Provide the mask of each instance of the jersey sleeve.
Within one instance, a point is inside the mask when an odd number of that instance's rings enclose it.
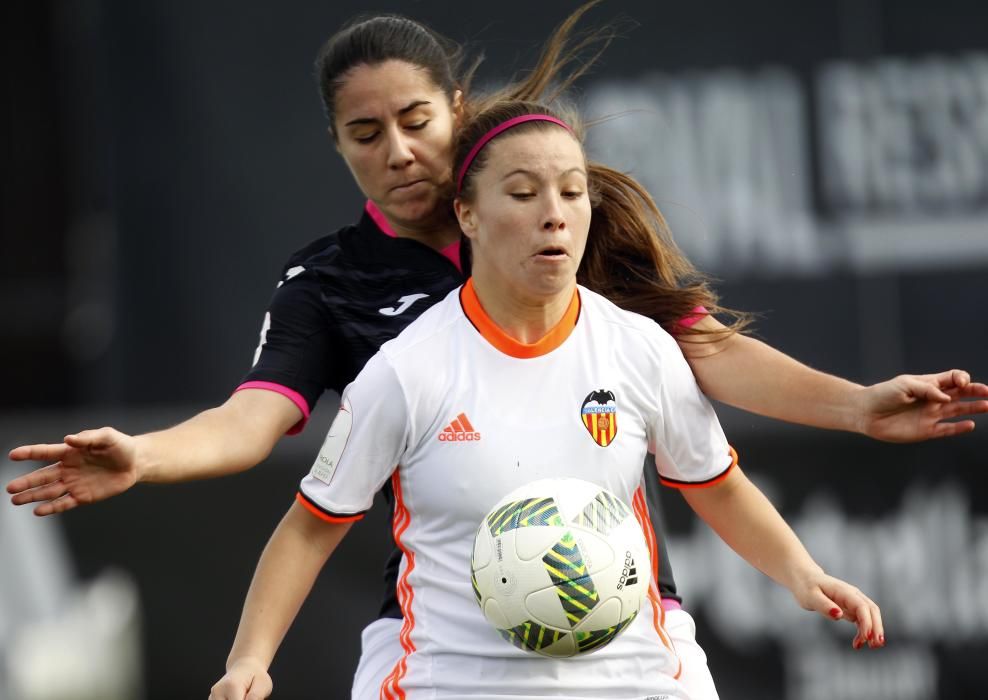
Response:
[[[298,500],[311,512],[321,518],[333,522],[345,522],[360,519],[372,504],[374,495],[393,473],[404,452],[408,434],[408,414],[407,405],[394,369],[382,354],[378,353],[368,363],[354,381],[344,390],[341,407],[307,476],[302,480]]]
[[[259,344],[255,352],[252,367],[237,390],[250,389],[264,389],[283,394],[297,405],[304,417],[288,432],[293,435],[303,429],[313,408],[330,380],[329,373],[334,362],[330,323],[316,274],[303,268],[295,267],[289,269],[275,291],[262,325]]]
[[[657,410],[650,428],[649,449],[654,455],[660,478],[663,484],[677,488],[685,488],[711,486],[722,480],[737,462],[736,454],[727,441],[718,419],[709,401],[699,388],[689,366],[675,342],[664,333],[660,349],[661,358],[659,377]]]

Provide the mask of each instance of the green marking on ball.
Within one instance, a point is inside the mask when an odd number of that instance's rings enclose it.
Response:
[[[479,606],[482,604],[482,596],[477,579],[475,573],[471,572],[471,581],[474,594],[476,600]]]
[[[571,627],[582,621],[599,602],[599,595],[591,578],[579,547],[571,533],[567,531],[564,535],[543,557],[543,562],[555,587],[558,596]]]
[[[537,498],[511,502],[499,508],[488,517],[488,524],[492,536],[498,536],[508,531],[523,527],[565,526],[565,524],[552,498]]]
[[[584,653],[603,646],[607,644],[612,640],[636,618],[637,614],[637,610],[632,615],[612,627],[586,632],[574,632],[577,643],[578,651]]]
[[[498,629],[499,634],[506,640],[519,648],[539,651],[553,644],[566,637],[568,633],[546,627],[533,621],[527,621],[511,629]]]

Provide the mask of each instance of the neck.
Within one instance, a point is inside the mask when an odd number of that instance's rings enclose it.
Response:
[[[440,251],[461,238],[461,231],[455,217],[445,214],[437,214],[426,221],[412,223],[395,221],[382,213],[396,237],[413,239]]]
[[[498,284],[476,269],[473,278],[473,285],[478,299],[486,314],[508,336],[521,343],[529,344],[538,342],[560,323],[572,302],[576,287],[575,280],[560,290],[541,294],[526,294],[507,285]]]

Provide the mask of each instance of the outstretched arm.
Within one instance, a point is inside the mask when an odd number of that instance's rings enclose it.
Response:
[[[884,632],[879,607],[854,586],[826,574],[814,560],[771,503],[747,478],[736,465],[722,482],[705,488],[687,488],[682,490],[683,496],[696,513],[736,552],[752,565],[789,590],[804,609],[818,612],[829,619],[845,619],[856,624],[857,632],[852,643],[855,650],[867,644],[873,648],[884,646]]]
[[[279,438],[303,416],[293,401],[277,393],[258,389],[246,389],[235,393],[221,406],[205,411],[182,423],[164,431],[132,436],[108,427],[66,436],[63,443],[21,446],[10,451],[10,459],[17,461],[43,461],[51,463],[12,481],[6,486],[14,504],[41,503],[33,511],[38,515],[49,515],[108,498],[123,492],[138,482],[169,483],[222,476],[249,469],[266,458]]]
[[[226,675],[211,688],[210,700],[260,700],[269,696],[273,685],[268,670],[276,652],[324,564],[349,530],[351,523],[329,523],[315,517],[295,502],[279,524],[263,552],[247,595],[235,640],[227,661]]]
[[[893,442],[913,442],[971,432],[975,428],[974,420],[953,420],[988,412],[988,385],[972,382],[967,372],[954,370],[928,375],[903,375],[867,387],[812,369],[757,339],[740,334],[733,334],[711,343],[693,342],[681,337],[680,344],[700,387],[708,397],[760,415],[815,427],[858,432],[876,439]],[[716,330],[723,325],[708,315],[694,326],[699,329]]]

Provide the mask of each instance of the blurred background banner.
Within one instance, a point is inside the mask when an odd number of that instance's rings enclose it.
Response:
[[[226,399],[250,365],[267,302],[289,253],[356,218],[363,201],[326,132],[311,63],[320,44],[351,15],[379,10],[405,13],[486,54],[479,82],[496,81],[532,64],[546,35],[576,4],[504,2],[472,8],[436,0],[366,3],[11,0],[4,9],[5,94],[0,291],[0,446],[59,439],[69,431],[109,424],[131,433],[166,426]],[[862,382],[962,366],[984,382],[988,366],[988,6],[973,0],[648,3],[614,0],[591,12],[590,22],[633,19],[576,95],[589,116],[603,119],[591,132],[590,154],[635,174],[653,193],[681,246],[700,267],[716,275],[725,305],[761,313],[756,329],[763,339],[813,366]],[[968,437],[902,447],[798,428],[718,409],[744,464],[826,568],[857,583],[883,606],[889,646],[879,653],[850,651],[851,630],[801,612],[786,592],[743,564],[687,511],[677,493],[668,493],[671,557],[723,699],[953,699],[983,697],[988,674],[988,505],[985,424]],[[58,534],[40,534],[34,546],[13,546],[0,531],[0,583],[19,580],[13,570],[61,570],[62,624],[43,614],[38,623],[79,634],[79,610],[95,610],[119,595],[119,631],[106,649],[120,649],[121,693],[150,699],[204,696],[221,674],[256,558],[310,463],[336,407],[328,396],[303,436],[284,440],[266,464],[247,474],[212,482],[136,490],[122,497],[57,518]],[[346,697],[359,648],[359,630],[376,613],[380,573],[389,541],[388,514],[379,508],[352,533],[321,579],[272,668],[278,698]],[[23,599],[0,587],[0,698],[55,697],[9,669],[26,659]],[[52,648],[51,664],[66,666],[63,644]],[[36,632],[31,649],[46,647]]]

